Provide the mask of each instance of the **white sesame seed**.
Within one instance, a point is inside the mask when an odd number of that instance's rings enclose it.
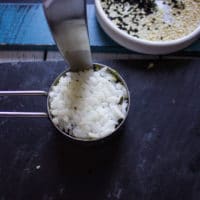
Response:
[[[160,4],[160,0],[148,0],[148,2],[155,2],[157,6],[156,9],[152,8],[149,13],[146,12],[144,7],[138,7],[139,1],[135,1],[135,3],[132,3],[126,0],[121,0],[120,2],[115,0],[101,0],[103,9],[108,11],[108,17],[115,17],[115,19],[110,18],[118,28],[122,29],[132,36],[154,41],[164,40],[173,40],[187,35],[193,31],[199,26],[200,20],[200,0],[162,0]],[[146,0],[141,0],[140,3],[146,4]],[[128,17],[124,17],[124,15],[128,15]],[[137,32],[133,31],[137,29]],[[121,20],[118,18],[121,17]]]

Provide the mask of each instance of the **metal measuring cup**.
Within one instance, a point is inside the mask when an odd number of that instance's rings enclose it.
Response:
[[[72,135],[71,135],[58,126],[53,122],[53,117],[54,117],[51,113],[50,104],[50,100],[49,102],[50,97],[49,94],[54,86],[59,82],[60,78],[66,75],[66,73],[70,70],[67,70],[63,72],[58,76],[56,78],[50,87],[49,91],[36,90],[16,91],[0,91],[0,96],[46,96],[47,98],[47,113],[45,112],[15,112],[11,111],[11,112],[4,111],[0,111],[0,117],[20,117],[27,118],[34,117],[38,118],[42,117],[49,118],[52,123],[57,130],[68,138],[69,138],[76,141],[90,142],[97,141],[104,139],[118,132],[125,120],[128,114],[129,109],[130,105],[130,96],[127,85],[123,78],[116,71],[109,67],[101,64],[96,63],[92,65],[95,68],[106,68],[106,70],[114,76],[116,77],[117,81],[121,82],[125,87],[127,92],[127,99],[125,99],[127,102],[126,115],[124,119],[118,123],[118,124],[115,128],[115,130],[106,136],[101,138],[79,138]]]
[[[44,0],[43,3],[44,11],[51,31],[57,44],[59,50],[64,57],[65,61],[69,63],[69,69],[61,73],[55,80],[51,86],[49,92],[43,91],[0,91],[0,96],[21,95],[43,95],[47,96],[47,107],[48,113],[40,112],[0,112],[0,117],[49,117],[49,118],[57,130],[69,138],[78,141],[82,141],[87,142],[100,140],[109,136],[116,132],[121,126],[124,122],[127,116],[129,110],[130,102],[130,96],[128,88],[125,81],[119,74],[119,73],[107,66],[100,64],[93,64],[90,50],[88,34],[86,20],[86,11],[85,7],[86,5],[85,1],[81,0]],[[106,67],[107,71],[115,76],[119,82],[120,82],[125,86],[127,93],[127,110],[125,118],[119,122],[114,131],[102,138],[79,138],[69,134],[64,131],[58,126],[54,124],[52,115],[50,109],[49,93],[52,89],[58,82],[60,78],[70,71],[75,72],[91,69],[96,66],[100,69]]]

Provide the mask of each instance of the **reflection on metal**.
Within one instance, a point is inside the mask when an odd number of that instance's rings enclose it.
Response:
[[[71,71],[77,71],[92,67],[92,61],[90,48],[87,28],[86,19],[86,2],[83,0],[44,0],[43,5],[46,17],[48,23],[53,36],[57,44],[58,48],[65,60],[70,65]]]

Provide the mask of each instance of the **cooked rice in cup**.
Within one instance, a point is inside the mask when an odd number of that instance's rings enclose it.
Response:
[[[73,137],[81,139],[92,140],[103,138],[113,133],[116,129],[127,116],[128,108],[128,92],[126,86],[119,80],[118,76],[113,73],[106,67],[100,68],[96,67],[96,68],[87,70],[80,72],[66,72],[65,76],[61,76],[58,83],[52,87],[49,93],[49,109],[54,125],[66,133]]]

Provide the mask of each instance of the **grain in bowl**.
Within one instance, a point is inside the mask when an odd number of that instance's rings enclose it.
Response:
[[[49,102],[50,112],[54,125],[68,134],[75,138],[90,140],[94,140],[106,137],[115,131],[115,130],[127,116],[129,101],[129,96],[127,88],[121,80],[116,76],[114,71],[108,70],[107,66],[99,69],[98,65],[91,69],[79,72],[66,72],[65,76],[62,76],[57,84],[53,86],[49,94]]]
[[[136,38],[153,41],[165,41],[174,40],[185,36],[189,34],[195,30],[200,24],[200,0],[99,0],[101,3],[103,9],[107,16],[119,29],[124,31],[130,35]]]

